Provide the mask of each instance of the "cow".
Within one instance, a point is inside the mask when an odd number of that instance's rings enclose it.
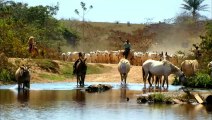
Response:
[[[186,77],[189,77],[195,75],[195,74],[198,70],[199,68],[199,64],[197,60],[196,59],[194,60],[184,60],[181,64],[181,69],[184,73]]]
[[[121,85],[124,85],[122,84],[126,85],[126,82],[128,74],[130,70],[130,64],[129,60],[128,60],[124,58],[122,58],[118,64],[118,70],[120,74],[121,78]]]
[[[208,63],[207,67],[209,68],[210,72],[210,74],[209,72],[211,79],[212,77],[212,61]]]
[[[15,74],[15,78],[18,84],[18,90],[22,89],[20,88],[24,89],[26,87],[30,88],[30,76],[29,67],[22,65],[24,66],[20,66],[16,71]]]

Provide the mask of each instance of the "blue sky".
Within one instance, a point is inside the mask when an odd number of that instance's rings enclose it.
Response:
[[[74,10],[77,9],[79,10],[80,14],[82,14],[80,3],[81,1],[85,3],[88,8],[91,4],[93,7],[85,16],[85,20],[95,22],[113,22],[118,21],[121,23],[128,23],[126,22],[135,23],[155,22],[161,21],[162,22],[166,19],[172,18],[183,12],[183,9],[179,8],[182,6],[183,0],[15,0],[13,1],[28,3],[29,6],[44,5],[57,5],[57,1],[59,4],[59,9],[60,9],[55,17],[59,19],[63,18],[68,19],[75,19],[82,20],[82,18],[75,14]],[[208,11],[202,12],[200,13],[203,15],[207,16],[208,18],[212,18],[212,10],[211,8],[212,0],[205,0],[204,3],[209,5]]]

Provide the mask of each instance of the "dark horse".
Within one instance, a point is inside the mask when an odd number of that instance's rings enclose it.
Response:
[[[84,86],[84,82],[87,69],[86,60],[87,59],[80,60],[82,59],[80,59],[76,66],[76,71],[77,81],[77,85],[78,87],[78,82],[82,88]]]

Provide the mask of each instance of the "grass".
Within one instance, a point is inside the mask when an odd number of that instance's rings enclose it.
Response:
[[[33,72],[36,73],[35,71],[38,70],[40,71],[41,69],[41,73],[38,73],[38,77],[45,79],[57,81],[61,81],[61,80],[73,78],[74,76],[72,75],[73,71],[73,63],[71,62],[58,61],[54,60],[46,59],[31,59],[30,61],[26,61],[27,63],[27,65],[31,66],[32,69],[33,67]],[[105,66],[101,64],[86,64],[88,65],[87,74],[100,74],[107,71],[111,69],[111,67]],[[15,69],[11,72],[9,68],[7,71],[7,69],[3,70],[4,69],[0,69],[0,81],[4,82],[4,84],[9,83],[12,81],[14,81],[15,77],[14,75],[16,69]],[[18,59],[15,59],[15,63],[14,68],[16,68],[20,65],[22,61]],[[9,63],[5,63],[8,65],[9,67]],[[12,73],[14,74],[10,74],[10,73]],[[10,68],[12,68],[11,66]],[[42,72],[43,71],[45,72]]]
[[[156,93],[158,94],[153,94],[148,97],[149,101],[151,101],[155,103],[161,103],[166,102],[167,97],[166,99],[165,95],[164,95],[160,93]]]
[[[186,81],[183,85],[187,87],[196,88],[211,88],[212,86],[212,80],[208,74],[200,72],[198,72],[193,76],[187,77]],[[171,85],[180,85],[179,79],[177,78],[175,78],[173,84]]]
[[[48,71],[49,72],[58,73],[59,71],[59,65],[55,62],[53,60],[47,59],[35,59],[36,64],[42,69]]]
[[[58,73],[54,74],[39,74],[39,78],[40,77],[44,79],[46,79],[58,81],[70,78],[71,78],[75,77],[72,75],[73,71],[73,63],[71,62],[60,62],[58,63],[56,62],[58,65],[59,66]],[[88,64],[87,74],[100,74],[107,71],[111,69],[111,67],[108,67],[101,64],[93,64],[95,65]],[[41,61],[42,65],[41,67],[47,69],[49,65],[49,62],[46,62],[42,63]],[[45,67],[43,66],[46,65]]]
[[[93,65],[90,64],[88,65],[87,74],[100,74],[107,71],[111,69],[111,67],[108,67],[101,64],[97,64]]]
[[[39,78],[40,77],[44,79],[48,79],[50,80],[57,81],[64,80],[66,78],[64,76],[53,74],[39,74]]]
[[[175,99],[177,99],[183,102],[188,102],[189,98],[190,99],[188,95],[184,93],[182,94],[177,94],[173,93],[169,94],[159,93],[153,93],[155,94],[151,94],[147,96],[141,96],[137,98],[137,101],[139,104],[144,103],[156,103],[154,104],[160,103],[171,104],[175,103],[174,100]]]

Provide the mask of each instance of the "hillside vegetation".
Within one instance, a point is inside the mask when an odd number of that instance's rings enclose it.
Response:
[[[64,25],[79,33],[80,41],[78,42],[77,46],[64,47],[63,52],[72,51],[84,51],[86,52],[100,50],[118,50],[123,49],[123,43],[127,38],[131,42],[132,48],[136,51],[146,52],[147,51],[158,51],[156,52],[166,51],[169,53],[174,53],[180,50],[187,52],[192,48],[192,44],[198,44],[202,41],[199,36],[205,34],[204,29],[206,22],[199,22],[187,24],[178,23],[176,24],[172,24],[160,23],[147,25],[141,24],[106,23],[96,22],[87,22],[83,23],[78,21],[62,20]],[[83,35],[84,32],[84,37]]]

